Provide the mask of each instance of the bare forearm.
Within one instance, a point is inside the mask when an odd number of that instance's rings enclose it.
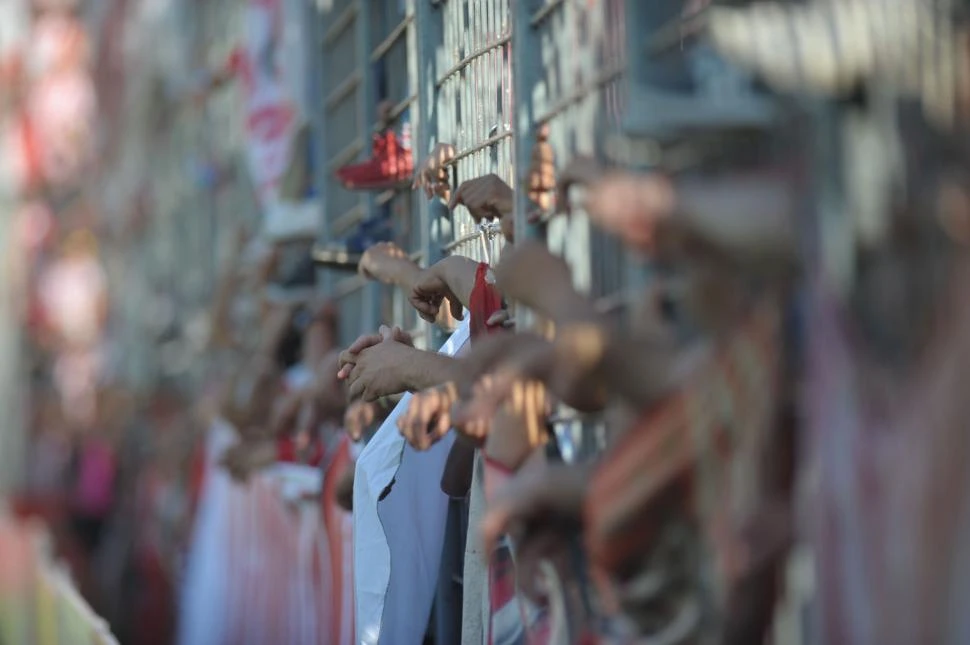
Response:
[[[591,299],[574,288],[572,284],[565,284],[549,288],[546,292],[539,297],[538,313],[547,317],[557,324],[562,325],[580,322],[595,321],[600,317],[596,311],[595,304]]]
[[[437,268],[440,277],[449,287],[464,307],[468,308],[475,283],[476,274],[479,266],[478,262],[462,256],[451,256],[438,263]]]
[[[378,278],[380,282],[400,288],[406,293],[410,293],[417,281],[421,273],[421,268],[409,259],[402,258],[389,264]]]
[[[626,338],[617,339],[609,344],[604,353],[601,370],[605,385],[609,391],[619,398],[637,409],[642,409],[655,403],[674,388],[681,379],[684,354],[684,350],[650,340]]]
[[[401,367],[407,391],[419,391],[458,380],[461,370],[461,365],[458,359],[433,352],[414,349],[410,359]]]

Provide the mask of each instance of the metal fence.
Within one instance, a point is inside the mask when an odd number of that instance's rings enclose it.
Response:
[[[610,141],[620,135],[627,94],[625,75],[625,8],[622,0],[605,0],[593,3],[582,3],[563,0],[529,0],[516,3],[515,65],[520,101],[517,110],[516,129],[521,134],[517,151],[517,167],[527,168],[540,130],[546,131],[560,169],[576,155],[603,157]],[[569,219],[544,212],[536,232],[544,235],[550,247],[564,256],[572,267],[576,283],[599,299],[616,300],[626,286],[629,263],[620,245],[591,228],[582,210],[578,208]],[[519,205],[520,220],[530,211],[522,195]],[[535,226],[521,220],[519,229],[526,230]]]
[[[513,187],[520,183],[531,153],[530,134],[538,125],[547,124],[557,159],[565,162],[576,153],[603,155],[610,136],[619,135],[626,93],[622,78],[625,57],[624,2],[615,0],[600,3],[449,0],[337,0],[315,9],[316,48],[311,52],[318,74],[318,99],[313,119],[322,160],[317,178],[324,191],[323,240],[338,240],[369,218],[385,216],[392,220],[395,240],[421,263],[430,263],[447,254],[455,253],[494,262],[503,242],[496,226],[478,227],[461,207],[451,214],[437,199],[429,202],[405,189],[370,195],[350,194],[332,179],[334,169],[370,154],[370,136],[378,129],[377,104],[390,102],[391,127],[412,129],[416,162],[437,143],[453,143],[458,154],[449,165],[453,184],[494,172]],[[581,212],[570,219],[547,217],[541,228],[553,249],[565,255],[574,268],[577,284],[597,295],[615,298],[625,286],[630,267],[619,245],[592,230]],[[379,287],[366,286],[359,278],[330,275],[324,279],[324,288],[341,302],[359,290],[368,295],[353,298],[354,312],[345,312],[347,335],[390,321],[416,331],[419,323],[400,295]],[[525,26],[513,35],[514,22]],[[513,131],[521,133],[517,146]]]
[[[571,265],[575,284],[597,299],[602,309],[622,317],[631,296],[650,272],[630,257],[616,240],[594,229],[580,208],[567,218],[548,205],[538,216],[523,185],[540,130],[550,146],[559,170],[577,155],[592,156],[635,167],[670,166],[664,148],[706,127],[754,124],[771,116],[769,103],[745,90],[747,82],[685,34],[684,2],[673,0],[653,4],[626,0],[316,0],[312,26],[318,86],[314,123],[320,154],[318,185],[323,187],[324,209],[321,236],[325,242],[340,239],[368,220],[384,217],[392,222],[395,241],[425,266],[452,252],[494,263],[504,241],[496,226],[477,226],[461,207],[451,213],[439,199],[429,201],[404,187],[379,194],[353,194],[333,180],[334,169],[370,154],[371,136],[385,125],[411,133],[416,164],[439,143],[453,143],[457,153],[449,168],[452,185],[493,172],[517,189],[516,228],[519,236],[539,236]],[[356,276],[327,275],[323,288],[341,304],[344,342],[384,322],[395,323],[413,332],[423,345],[432,340],[400,291],[366,283]],[[390,104],[391,124],[377,123],[377,105]]]
[[[392,238],[417,261],[426,265],[452,252],[484,260],[495,258],[502,244],[496,227],[479,228],[461,208],[451,214],[439,200],[428,202],[405,186],[375,194],[350,193],[332,179],[336,168],[370,155],[371,136],[387,125],[413,142],[416,163],[438,142],[453,143],[459,152],[449,166],[454,183],[494,172],[513,186],[511,15],[508,1],[352,0],[315,7],[313,65],[317,72],[317,108],[311,116],[321,157],[317,179],[323,190],[322,240],[333,241],[348,236],[365,221],[388,220]],[[344,340],[384,322],[392,322],[412,331],[423,344],[426,330],[399,291],[365,283],[361,278],[331,274],[324,277],[324,289],[344,308]],[[379,122],[377,106],[389,103],[390,124]]]

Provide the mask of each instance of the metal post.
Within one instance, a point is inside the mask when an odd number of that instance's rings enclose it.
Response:
[[[514,111],[514,163],[516,186],[515,234],[518,239],[538,236],[541,231],[527,222],[527,216],[531,208],[525,185],[526,174],[531,162],[532,147],[535,141],[535,108],[532,98],[533,91],[540,77],[537,72],[541,53],[537,44],[531,24],[532,3],[520,0],[512,2],[512,52]]]
[[[3,412],[3,424],[0,428],[0,499],[23,483],[26,454],[25,426],[23,422],[23,373],[22,364],[17,275],[22,263],[19,246],[15,237],[14,225],[18,201],[15,177],[0,163],[0,253],[4,259],[0,264],[0,408]],[[28,3],[7,0],[0,3],[0,59],[18,47],[25,37],[29,28]],[[0,126],[12,115],[3,113],[5,107],[0,100]]]
[[[419,0],[409,0],[409,10],[414,11],[414,23],[410,31],[408,49],[410,53],[409,73],[417,98],[411,112],[412,117],[413,149],[415,162],[419,163],[440,140],[438,130],[438,96],[435,81],[438,75],[436,56],[436,45],[443,42],[443,28],[440,9],[429,1]],[[421,251],[427,267],[442,259],[442,243],[439,224],[447,217],[447,211],[439,198],[433,197],[429,202],[419,192],[417,196]],[[439,347],[444,341],[445,335],[437,325],[428,325],[431,347]]]
[[[305,42],[307,61],[307,118],[312,130],[312,143],[315,163],[313,171],[313,179],[320,209],[318,216],[318,241],[325,242],[333,238],[326,206],[327,173],[326,154],[326,119],[324,113],[324,93],[323,88],[327,87],[328,55],[323,36],[325,32],[321,10],[318,3],[310,1],[305,4]],[[317,273],[322,293],[329,297],[333,292],[333,273],[328,270],[318,270]]]
[[[0,499],[21,486],[25,477],[26,441],[23,414],[24,375],[21,352],[21,344],[19,289],[17,278],[22,261],[18,242],[14,234],[14,223],[18,203],[11,177],[5,177],[0,167],[0,251],[6,261],[0,263],[0,408],[3,412],[3,424],[0,428]]]
[[[374,85],[376,81],[373,67],[370,61],[370,54],[374,46],[374,38],[371,32],[370,13],[374,9],[366,10],[362,6],[355,19],[357,61],[361,69],[362,80],[357,89],[358,93],[360,116],[359,121],[361,134],[367,151],[373,124],[376,120],[376,94]],[[364,327],[368,330],[375,330],[382,323],[381,316],[381,285],[370,280],[364,287],[363,299],[364,303],[363,319]],[[363,198],[366,217],[372,217],[375,212],[376,203],[373,193],[366,193]],[[369,2],[358,0],[366,6]]]

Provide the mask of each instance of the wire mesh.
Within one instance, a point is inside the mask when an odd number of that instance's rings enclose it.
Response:
[[[448,0],[439,5],[443,36],[433,67],[443,72],[434,79],[438,141],[452,143],[458,153],[451,165],[455,188],[463,181],[493,173],[513,187],[517,181],[513,173],[511,19],[508,0]],[[449,241],[441,251],[463,255],[482,261],[495,260],[502,244],[501,236],[492,229],[480,229],[464,209],[459,207],[451,216]]]
[[[530,46],[515,60],[518,66],[534,66],[529,76],[535,81],[528,96],[528,126],[532,132],[540,126],[548,127],[548,140],[554,151],[557,165],[560,169],[577,155],[604,156],[606,142],[620,133],[626,97],[625,68],[625,8],[622,0],[609,0],[593,3],[579,3],[560,0],[534,0],[527,3],[528,26],[521,27]],[[598,298],[613,298],[625,288],[629,265],[625,253],[618,243],[592,228],[580,209],[568,219],[545,214],[545,236],[550,248],[564,256],[572,267],[576,284]],[[525,169],[530,160],[519,158],[517,163]]]
[[[414,53],[409,32],[414,29],[414,13],[403,0],[381,0],[371,3],[368,71],[374,84],[376,102],[386,110],[387,120],[380,118],[369,125],[369,132],[374,135],[388,128],[394,131],[403,145],[411,146],[413,127],[411,109],[416,99],[416,81],[412,76],[409,64]],[[373,196],[370,217],[386,223],[392,240],[418,263],[423,260],[423,245],[422,224],[416,196],[410,189],[410,182],[403,183]],[[379,304],[378,317],[380,321],[395,324],[412,333],[419,344],[424,342],[418,317],[399,288],[381,287],[378,297]]]

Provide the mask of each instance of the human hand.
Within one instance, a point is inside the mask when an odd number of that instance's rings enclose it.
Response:
[[[361,398],[368,403],[381,397],[400,393],[406,390],[408,386],[405,374],[416,350],[409,344],[404,343],[397,339],[395,331],[385,325],[380,329],[381,341],[362,350],[356,355],[356,363],[353,367],[348,378],[349,389],[348,394],[351,400]]]
[[[387,284],[397,284],[405,273],[417,273],[421,270],[413,262],[405,251],[392,242],[381,242],[370,247],[363,253],[359,266],[359,271],[364,277]]]
[[[570,327],[552,342],[535,334],[511,334],[483,339],[465,358],[460,391],[467,391],[466,383],[472,379],[478,386],[469,402],[454,412],[452,422],[457,425],[466,423],[469,418],[489,419],[499,411],[500,407],[515,396],[523,382],[536,381],[545,385],[551,394],[571,407],[586,412],[600,411],[607,400],[602,365],[608,331],[593,324],[583,325],[586,334],[569,333]],[[488,374],[487,384],[482,378]]]
[[[423,320],[433,323],[437,320],[443,301],[447,298],[452,317],[457,320],[463,320],[463,305],[444,275],[445,264],[450,259],[446,259],[422,271],[416,278],[409,298],[410,302]]]
[[[538,207],[540,214],[549,211],[552,206],[552,193],[556,187],[555,153],[552,147],[548,142],[549,127],[546,123],[537,128],[536,142],[532,150],[531,159],[527,177],[528,195],[530,201]]]
[[[271,441],[244,441],[229,448],[220,461],[221,465],[226,468],[232,477],[239,482],[246,482],[252,474],[270,465],[275,461],[277,452],[275,443]]]
[[[557,206],[568,215],[571,209],[568,190],[575,185],[582,185],[586,187],[585,209],[592,221],[607,231],[620,236],[630,244],[640,248],[652,248],[657,225],[673,215],[675,204],[675,190],[670,179],[658,173],[636,173],[607,170],[592,157],[576,157],[562,172],[557,183]]]
[[[673,216],[676,203],[675,189],[669,178],[657,173],[640,174],[623,171],[613,171],[605,174],[587,187],[585,208],[591,220],[606,231],[616,235],[635,248],[650,250],[654,248],[659,227]]]
[[[473,219],[477,222],[487,219],[497,219],[513,213],[514,209],[514,190],[494,173],[483,176],[465,181],[458,188],[449,203],[449,208],[453,209],[460,205],[464,205]]]
[[[533,332],[526,331],[519,333],[501,333],[491,334],[476,340],[468,352],[461,357],[461,368],[457,382],[459,394],[463,396],[470,395],[472,387],[486,375],[495,371],[497,367],[513,360],[523,361],[535,354],[545,351],[552,346],[547,339]],[[545,373],[538,369],[528,371],[529,375],[538,379]]]
[[[338,358],[338,366],[337,379],[346,380],[350,375],[353,368],[356,364],[360,353],[365,349],[381,343],[384,339],[383,329],[389,329],[385,326],[381,326],[381,330],[375,334],[365,334],[360,336],[345,350],[341,352]],[[413,347],[413,340],[408,333],[395,326],[390,331],[392,338],[397,342]]]
[[[470,402],[456,405],[453,410],[452,421],[455,428],[464,435],[485,448],[486,454],[511,470],[517,469],[533,450],[545,441],[545,418],[549,412],[549,402],[545,386],[538,381],[522,379],[508,379],[503,375],[483,377],[473,389]]]
[[[414,449],[421,451],[427,450],[448,433],[451,427],[451,407],[457,399],[457,388],[452,382],[438,387],[416,393],[412,397],[405,412],[398,420],[397,425],[402,435]]]
[[[384,127],[390,127],[392,120],[392,112],[394,107],[394,103],[388,100],[383,100],[378,105],[376,111],[378,119],[383,126]]]
[[[377,404],[373,402],[366,402],[359,400],[352,403],[348,406],[344,416],[344,429],[353,441],[360,441],[363,437],[366,430],[374,424],[377,418]]]
[[[338,405],[342,413],[346,399],[341,382],[338,378],[340,350],[334,349],[326,353],[316,364],[312,365],[313,371],[313,376],[307,388],[307,398],[325,409]]]
[[[429,155],[416,167],[412,189],[423,189],[427,199],[437,196],[447,201],[449,197],[450,189],[448,178],[447,165],[455,158],[456,150],[452,144],[444,143],[438,143]]]
[[[272,436],[278,436],[290,433],[296,426],[304,400],[303,393],[298,391],[296,392],[288,392],[278,397],[273,403],[270,415],[269,427]]]
[[[234,426],[241,436],[253,438],[267,438],[275,435],[272,431],[272,414],[278,401],[282,386],[280,375],[273,361],[263,356],[257,355],[250,358],[241,368],[231,375],[222,405],[222,416]]]
[[[560,173],[556,183],[556,205],[559,210],[567,215],[571,213],[571,203],[569,197],[569,190],[576,185],[587,186],[599,180],[605,174],[605,169],[595,158],[587,156],[580,156],[573,159]]]
[[[261,325],[261,332],[260,345],[264,353],[271,354],[276,351],[289,330],[297,309],[296,305],[289,303],[264,302],[264,307]]]
[[[484,455],[490,460],[500,465],[509,472],[515,472],[541,447],[549,441],[546,422],[550,411],[546,390],[542,384],[528,381],[520,391],[525,395],[523,403],[517,395],[506,405],[500,408],[491,420],[491,428],[482,449]],[[488,486],[486,493],[487,499],[492,498],[492,486]]]
[[[500,261],[493,271],[497,288],[507,298],[536,311],[545,317],[557,320],[571,308],[580,307],[585,300],[573,287],[571,272],[565,261],[552,253],[539,241],[527,240],[504,252]]]

